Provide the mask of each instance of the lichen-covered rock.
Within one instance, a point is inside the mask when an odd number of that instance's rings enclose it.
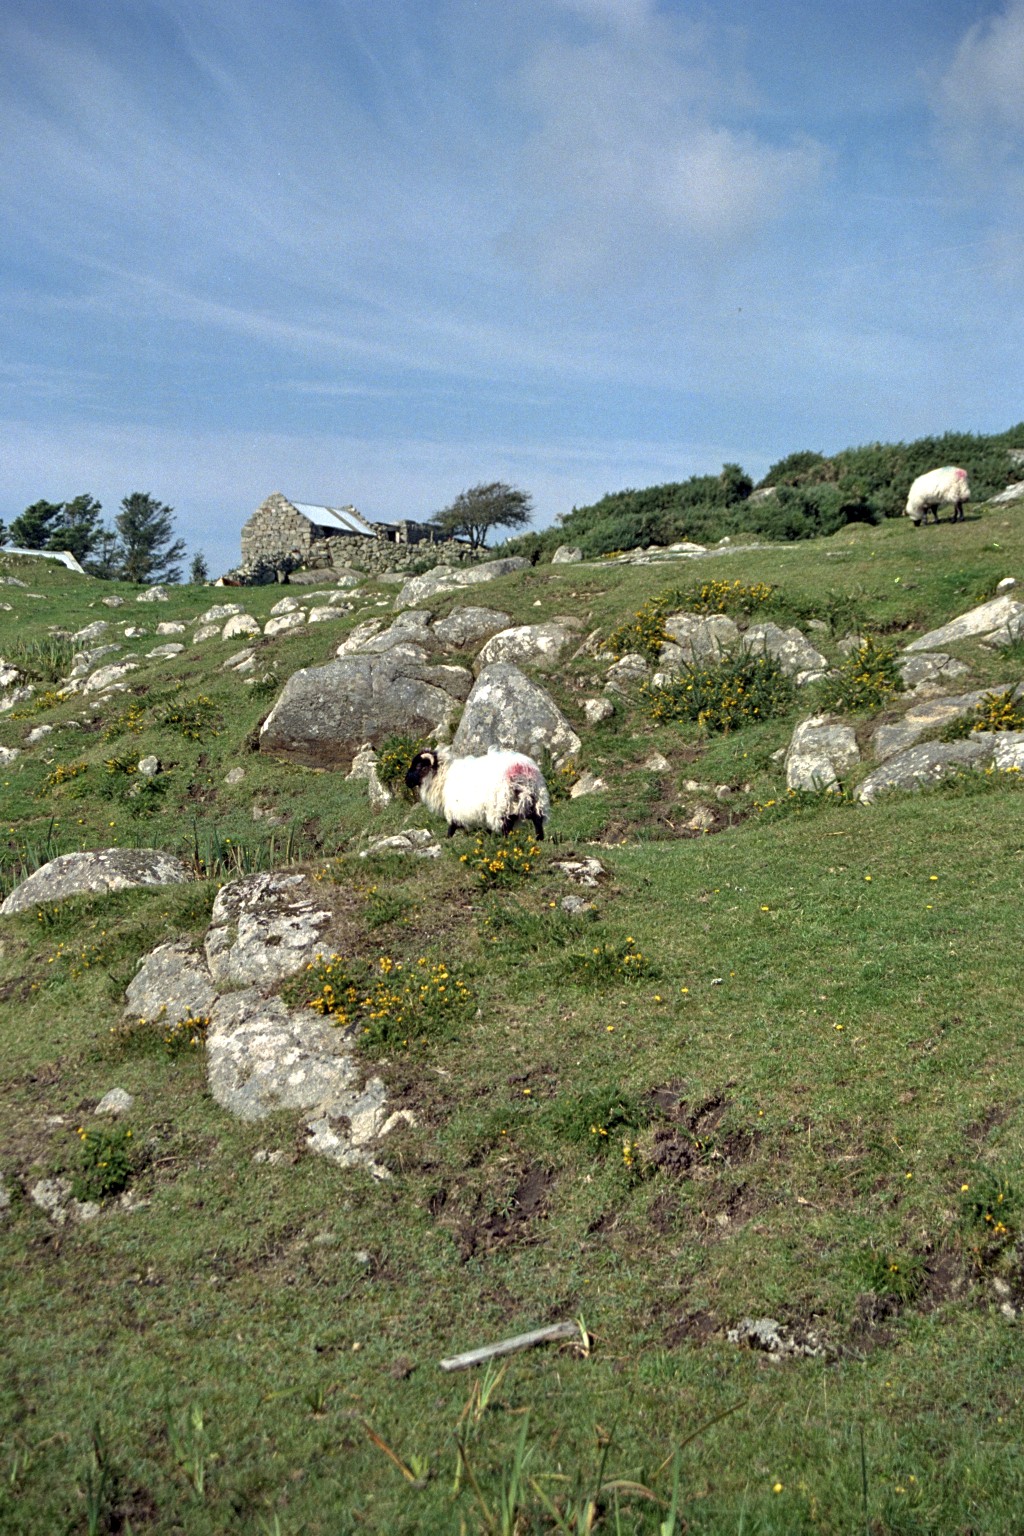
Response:
[[[255,1121],[282,1109],[310,1109],[333,1103],[354,1084],[358,1071],[340,1029],[308,1010],[290,1011],[279,998],[263,999],[255,990],[245,990],[220,998],[214,1007],[206,1039],[208,1084],[214,1100],[242,1120]]]
[[[885,760],[912,747],[924,735],[971,713],[990,691],[1002,692],[1004,684],[992,689],[976,690],[962,695],[932,697],[913,705],[901,719],[880,725],[874,732],[872,745],[875,756],[880,760]]]
[[[510,625],[510,615],[484,607],[466,606],[454,608],[446,618],[436,621],[431,628],[435,642],[443,650],[457,649],[475,644],[479,641],[487,639]]]
[[[409,854],[420,857],[439,857],[441,849],[429,828],[409,828],[397,834],[376,838],[360,854],[361,859],[380,854]]]
[[[551,620],[542,623],[508,628],[493,635],[482,648],[478,660],[483,667],[496,662],[512,662],[518,664],[534,664],[549,663],[558,659],[571,637],[569,626]]]
[[[903,657],[897,664],[897,669],[906,689],[918,696],[946,693],[951,683],[967,675],[969,670],[966,664],[944,653],[921,653]]]
[[[581,740],[546,690],[526,676],[511,662],[498,662],[483,668],[470,694],[452,744],[456,755],[481,755],[493,746],[524,752],[539,760],[547,751],[556,759],[579,753]]]
[[[321,949],[331,913],[318,904],[316,888],[305,875],[280,872],[265,872],[232,880],[217,893],[205,942],[206,960],[215,983],[222,987],[267,987],[301,970]]]
[[[812,716],[797,725],[785,758],[787,789],[812,791],[835,789],[851,767],[859,761],[859,752],[854,731],[847,725],[830,721],[826,716]]]
[[[406,609],[441,593],[479,584],[528,568],[530,563],[527,559],[520,557],[506,557],[468,568],[441,566],[405,582],[395,602],[396,609]]]
[[[387,629],[383,629],[384,620],[372,619],[357,627],[338,647],[335,653],[338,657],[356,654],[383,654],[398,647],[418,647],[423,660],[432,643],[430,632],[430,613],[422,610],[414,610],[399,615]]]
[[[303,626],[305,622],[304,611],[287,612],[267,620],[263,632],[265,636],[272,637],[278,634],[288,632]]]
[[[128,674],[138,668],[139,662],[129,654],[122,659],[99,668],[88,676],[82,687],[82,692],[86,694],[122,690],[127,686],[124,680]]]
[[[125,992],[125,1016],[147,1022],[174,1024],[186,1018],[209,1016],[218,993],[203,957],[184,942],[172,942],[157,947],[143,958]]]
[[[990,738],[987,742],[977,734],[965,739],[946,743],[932,742],[919,744],[888,759],[864,780],[857,793],[857,799],[868,805],[885,791],[896,789],[915,789],[929,783],[934,783],[965,768],[984,767],[994,754]]]
[[[934,651],[958,640],[990,636],[1000,633],[1016,632],[1014,637],[1019,639],[1024,631],[1024,604],[1005,594],[976,607],[946,624],[909,643],[905,648],[907,652]]]
[[[185,651],[185,646],[180,642],[169,642],[157,647],[146,653],[149,659],[169,659]]]
[[[561,545],[553,552],[551,564],[578,563],[583,560],[582,550],[578,547],[566,545]]]
[[[152,586],[137,596],[136,601],[140,603],[145,602],[165,602],[169,601],[169,595],[166,589],[163,585],[159,584]]]
[[[770,655],[787,676],[793,677],[799,687],[820,680],[827,674],[828,661],[806,638],[797,627],[785,629],[770,622],[750,626],[742,638],[743,649],[750,655]]]
[[[221,639],[230,640],[241,636],[252,635],[260,633],[260,626],[257,620],[246,612],[236,612],[228,617],[221,631]]]
[[[597,725],[612,717],[615,712],[615,706],[609,698],[587,698],[583,705],[585,719],[589,725]]]
[[[429,735],[453,719],[473,687],[469,669],[453,666],[431,666],[399,649],[379,655],[352,655],[292,675],[262,729],[259,749],[316,767],[328,767],[350,762],[353,753],[364,743],[378,744],[393,734]]]
[[[722,614],[702,615],[681,611],[665,618],[665,630],[670,638],[661,648],[658,660],[663,668],[675,669],[684,663],[691,666],[716,665],[736,649],[739,643],[739,630],[731,618]]]
[[[162,886],[187,882],[193,878],[193,873],[183,861],[161,850],[112,848],[104,850],[63,854],[48,862],[14,888],[0,908],[0,914],[8,915],[22,911],[38,903],[53,903],[80,894],[103,893],[141,886]]]

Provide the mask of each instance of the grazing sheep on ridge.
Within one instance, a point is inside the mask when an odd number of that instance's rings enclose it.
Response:
[[[941,504],[951,503],[953,507],[952,522],[963,521],[963,503],[971,499],[967,473],[964,469],[956,467],[943,467],[918,476],[911,485],[904,514],[910,517],[915,527],[926,521],[930,510],[935,522],[939,522],[938,509]]]
[[[539,841],[544,837],[544,822],[550,811],[550,796],[539,765],[523,753],[493,749],[483,756],[454,757],[450,747],[442,746],[416,754],[404,779],[408,788],[416,789],[427,808],[447,819],[449,838],[456,830],[480,828],[507,835],[518,820],[530,820]]]

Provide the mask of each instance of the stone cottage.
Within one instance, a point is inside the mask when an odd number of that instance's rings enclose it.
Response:
[[[435,525],[408,520],[396,523],[376,523],[364,518],[353,506],[333,507],[291,501],[278,491],[268,496],[241,529],[241,547],[243,566],[254,568],[262,564],[275,565],[288,558],[304,566],[341,565],[367,540],[406,546],[425,542],[432,543],[444,540],[444,534]]]

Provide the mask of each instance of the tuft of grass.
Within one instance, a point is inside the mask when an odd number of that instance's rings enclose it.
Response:
[[[87,1129],[79,1126],[77,1133],[79,1140],[77,1167],[72,1178],[72,1194],[80,1201],[101,1201],[123,1192],[129,1185],[135,1172],[137,1159],[132,1141],[132,1129],[118,1126]]]

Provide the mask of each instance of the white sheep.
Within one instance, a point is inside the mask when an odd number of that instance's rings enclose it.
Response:
[[[539,841],[544,836],[544,822],[550,811],[549,793],[540,766],[525,754],[492,748],[485,756],[455,757],[450,747],[441,746],[417,753],[404,779],[407,787],[418,790],[421,800],[431,811],[446,818],[449,838],[459,829],[483,828],[506,836],[518,820],[530,820]]]
[[[950,502],[953,507],[952,522],[963,521],[963,503],[971,499],[967,471],[957,467],[943,467],[918,476],[911,485],[904,514],[910,517],[915,527],[926,521],[929,510],[937,524],[939,506]]]

